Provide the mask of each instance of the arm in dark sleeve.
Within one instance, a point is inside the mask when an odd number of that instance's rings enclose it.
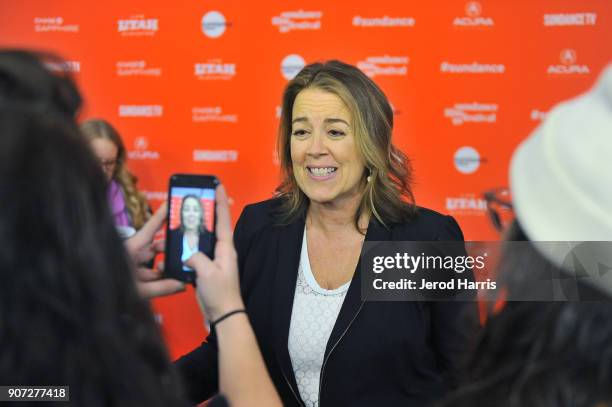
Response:
[[[216,337],[213,330],[209,335],[206,342],[203,342],[200,346],[177,360],[175,364],[183,380],[187,396],[192,403],[196,404],[208,399],[213,395],[218,392],[218,351]]]
[[[206,342],[204,342],[197,348],[178,359],[175,363],[183,379],[184,384],[186,388],[187,395],[193,403],[199,403],[209,398],[218,392],[218,350],[216,334],[213,330],[208,337]],[[247,236],[248,226],[247,228],[248,218],[246,215],[247,209],[245,208],[236,225],[234,236],[234,241],[238,255],[239,263],[239,270],[242,270],[242,264],[249,246],[249,237]]]
[[[456,387],[459,381],[465,361],[472,354],[474,339],[479,327],[478,318],[478,308],[475,300],[467,301],[440,301],[431,303],[432,341],[437,354],[438,365],[447,380],[450,387]],[[447,215],[437,234],[436,241],[464,241],[463,233],[454,218]],[[473,279],[471,272],[464,277]]]

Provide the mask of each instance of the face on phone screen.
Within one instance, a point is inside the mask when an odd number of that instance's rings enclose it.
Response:
[[[181,270],[187,272],[194,271],[184,264],[193,254],[200,251],[212,258],[212,252],[214,232],[214,220],[215,188],[181,187],[172,187],[170,192],[169,235],[169,247],[170,253],[165,254],[172,260],[171,266],[173,270]]]

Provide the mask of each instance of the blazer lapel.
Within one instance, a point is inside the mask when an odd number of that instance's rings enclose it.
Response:
[[[346,295],[335,324],[330,335],[325,352],[325,360],[333,349],[342,337],[361,308],[364,302],[361,297],[361,257],[360,259]],[[373,217],[371,217],[365,239],[367,241],[385,241],[389,240],[391,236],[391,232],[386,229]]]
[[[275,314],[274,321],[275,349],[280,368],[291,389],[299,400],[299,393],[292,366],[288,349],[288,337],[299,264],[304,228],[304,221],[300,220],[282,228],[279,234],[278,253],[278,261],[276,268],[274,291],[269,294],[273,297]]]

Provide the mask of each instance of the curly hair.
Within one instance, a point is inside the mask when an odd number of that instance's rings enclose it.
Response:
[[[100,138],[110,140],[117,148],[118,152],[116,165],[113,177],[119,184],[121,188],[132,225],[135,229],[140,229],[150,216],[149,209],[145,195],[137,189],[137,177],[128,170],[126,162],[127,158],[126,150],[123,142],[118,132],[108,121],[101,119],[89,119],[81,124],[80,129],[84,136],[89,140]]]
[[[364,181],[368,176],[371,182],[364,182],[363,196],[355,216],[355,227],[360,230],[358,221],[363,213],[372,214],[382,225],[405,222],[414,216],[416,212],[414,196],[411,188],[412,172],[409,160],[406,155],[392,144],[393,111],[384,93],[375,83],[356,67],[336,60],[323,63],[314,63],[306,66],[287,85],[283,94],[281,115],[278,133],[278,151],[281,163],[282,181],[275,191],[284,201],[279,223],[289,223],[299,217],[304,216],[308,205],[308,199],[298,185],[293,172],[290,145],[291,138],[293,105],[298,94],[303,90],[310,88],[316,88],[336,95],[344,102],[351,114],[357,145],[368,170],[363,175]]]

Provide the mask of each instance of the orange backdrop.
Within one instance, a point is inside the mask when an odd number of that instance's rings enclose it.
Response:
[[[417,203],[456,216],[469,240],[497,239],[494,230],[489,226],[482,191],[507,184],[507,166],[514,147],[532,130],[555,103],[586,90],[612,56],[612,3],[608,0],[454,0],[413,2],[401,1],[279,1],[255,2],[231,0],[135,0],[79,1],[57,0],[3,0],[0,4],[0,45],[50,50],[63,56],[69,63],[52,68],[72,70],[87,100],[80,118],[102,117],[116,125],[129,149],[129,165],[155,209],[166,196],[167,182],[171,173],[216,173],[232,195],[234,220],[246,204],[270,197],[278,181],[278,163],[274,151],[281,93],[286,82],[305,63],[334,58],[358,65],[384,89],[395,110],[394,142],[413,159]],[[206,335],[192,290],[153,303],[174,357],[195,347]]]

